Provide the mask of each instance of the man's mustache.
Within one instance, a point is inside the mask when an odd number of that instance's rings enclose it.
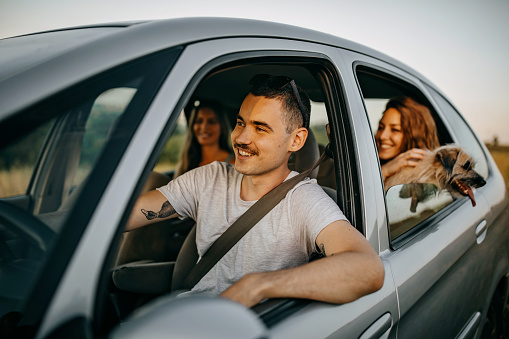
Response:
[[[256,150],[252,149],[246,145],[237,143],[238,142],[234,142],[233,146],[238,149],[241,150],[251,153],[255,155],[258,155],[258,152]]]

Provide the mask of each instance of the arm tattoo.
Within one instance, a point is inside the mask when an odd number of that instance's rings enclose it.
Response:
[[[141,212],[145,215],[148,220],[151,220],[157,218],[165,218],[170,216],[176,212],[175,210],[168,201],[167,201],[162,204],[161,210],[158,212],[148,211],[144,209],[141,209]]]

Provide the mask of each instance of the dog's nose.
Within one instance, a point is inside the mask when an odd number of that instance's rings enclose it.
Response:
[[[486,181],[480,176],[478,176],[475,181],[475,183],[474,181],[475,187],[481,187],[485,185],[486,183]]]

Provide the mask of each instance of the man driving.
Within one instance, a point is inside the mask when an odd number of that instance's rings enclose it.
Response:
[[[293,187],[280,202],[269,212],[219,260],[215,266],[193,287],[192,291],[225,297],[250,307],[267,298],[296,298],[311,299],[334,303],[345,303],[381,289],[384,279],[384,269],[380,258],[365,238],[347,220],[337,205],[321,188],[314,179],[306,178]],[[159,189],[139,196],[126,226],[127,231],[164,219],[178,217],[190,217],[196,221],[196,243],[200,259],[222,233],[259,199],[284,181],[298,174],[288,168],[288,160],[291,154],[302,148],[308,135],[310,104],[308,96],[291,78],[261,74],[252,78],[250,92],[245,98],[238,113],[235,127],[230,137],[235,154],[235,165],[217,162],[187,172]],[[325,257],[308,263],[310,254],[317,250]]]

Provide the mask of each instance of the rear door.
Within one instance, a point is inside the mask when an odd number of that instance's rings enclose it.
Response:
[[[397,335],[403,338],[469,337],[474,335],[477,327],[480,323],[483,303],[487,296],[488,281],[485,277],[486,271],[486,245],[481,230],[485,224],[489,209],[482,195],[483,188],[476,190],[475,195],[477,204],[474,208],[469,198],[454,199],[446,192],[434,195],[414,212],[410,211],[410,201],[400,197],[397,187],[388,191],[386,198],[387,223],[390,243],[382,257],[389,262],[393,272],[398,294],[400,316]],[[448,121],[443,119],[444,113],[434,102],[427,91],[413,75],[374,59],[352,53],[349,58],[353,67],[360,96],[363,97],[364,115],[369,117],[374,135],[387,98],[404,95],[415,98],[428,106],[435,120],[441,144],[452,143],[461,143],[451,131]],[[476,169],[486,177],[486,162],[480,161]],[[377,180],[382,184],[381,173]]]

